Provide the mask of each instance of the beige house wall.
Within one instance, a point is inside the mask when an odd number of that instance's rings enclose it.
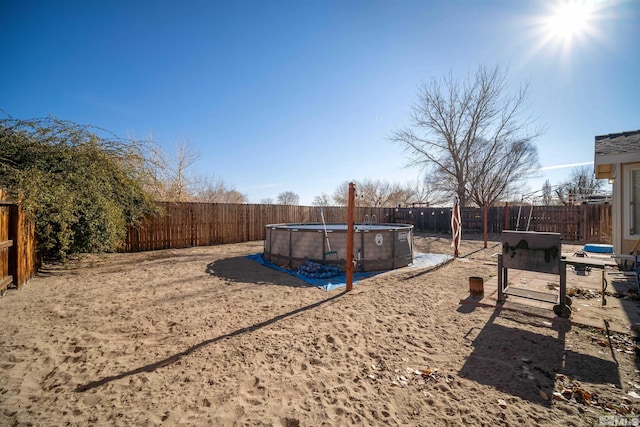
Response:
[[[613,212],[614,224],[618,218],[619,230],[614,226],[614,232],[617,230],[620,242],[620,251],[617,253],[626,254],[630,253],[640,238],[640,229],[634,230],[634,234],[631,234],[630,226],[631,218],[631,170],[636,169],[640,169],[640,161],[633,163],[621,163],[619,166],[619,173],[615,183],[618,187],[617,192],[614,186],[614,199],[619,199],[619,215]],[[635,209],[640,209],[640,206],[636,206]],[[640,249],[640,244],[637,248]]]
[[[639,130],[625,133],[605,135],[596,138],[596,145],[594,167],[597,179],[608,179],[613,182],[612,191],[612,244],[616,254],[629,254],[640,238],[640,227],[631,233],[631,216],[632,212],[631,193],[631,170],[640,168],[640,146],[635,139]],[[640,209],[640,201],[637,201],[636,209]],[[640,245],[636,248],[640,250]]]

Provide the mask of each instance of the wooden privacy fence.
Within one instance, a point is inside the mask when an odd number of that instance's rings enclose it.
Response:
[[[321,222],[320,208],[304,206],[235,204],[197,203],[177,203],[161,202],[163,214],[150,217],[144,220],[139,227],[129,227],[124,246],[126,252],[245,242],[246,241],[261,240],[265,239],[265,226],[269,224],[292,223]],[[384,208],[356,208],[356,217],[362,222],[367,214],[367,221],[374,219],[378,222],[393,222],[392,209]],[[322,207],[325,222],[346,222],[347,207]]]
[[[586,204],[573,206],[493,206],[488,209],[488,234],[498,234],[505,230],[511,230],[547,232],[556,232],[561,234],[563,240],[567,241],[587,243],[601,243],[610,244],[612,237],[612,228],[611,205],[605,204],[593,205]],[[402,208],[395,210],[394,221],[414,224],[416,230],[434,233],[450,233],[452,208]],[[474,232],[483,233],[483,209],[471,207],[461,208],[462,233]]]
[[[123,249],[127,252],[244,242],[264,239],[266,224],[321,222],[320,207],[277,205],[186,203],[159,203],[165,213],[145,219],[139,227],[129,227]],[[559,232],[565,241],[597,243],[611,243],[611,205],[581,205],[577,206],[534,206],[532,211],[531,206],[489,207],[488,230],[490,234],[498,234],[503,230],[526,230],[545,232]],[[451,208],[356,208],[356,223],[368,221],[382,223],[409,223],[414,225],[416,231],[447,234],[451,232]],[[463,233],[483,231],[483,216],[481,208],[461,208]],[[322,207],[326,223],[346,222],[347,207]]]
[[[18,205],[8,202],[0,201],[0,292],[4,293],[9,286],[19,288],[34,276],[40,265],[36,252],[34,225],[27,217],[24,212]]]
[[[235,204],[181,203],[166,203],[159,203],[165,213],[146,218],[139,227],[129,227],[123,247],[126,252],[245,242],[264,239],[266,224],[321,222],[320,208],[304,206]],[[611,205],[558,206],[526,206],[490,207],[488,213],[488,233],[498,234],[505,229],[534,231],[560,233],[565,241],[588,243],[611,243],[612,230]],[[34,224],[20,207],[14,203],[2,201],[3,196],[0,190],[0,292],[11,286],[19,288],[32,277],[40,266],[40,260],[37,254]],[[355,210],[356,222],[399,223],[411,223],[418,232],[450,234],[452,208],[359,208]],[[461,208],[463,233],[483,232],[483,211],[479,208]],[[347,207],[323,207],[322,212],[327,223],[346,223]]]

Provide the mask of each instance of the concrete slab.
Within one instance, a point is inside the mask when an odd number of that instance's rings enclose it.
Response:
[[[573,324],[604,328],[606,319],[609,329],[617,332],[635,335],[640,331],[640,303],[629,298],[628,291],[635,288],[635,281],[614,273],[618,270],[614,268],[604,269],[607,283],[604,305],[602,295],[602,270],[596,268],[586,272],[577,271],[572,267],[567,265],[567,293],[572,301],[572,313],[569,321]],[[518,311],[548,318],[556,322],[561,321],[553,312],[553,303],[535,300],[509,295],[504,304],[497,303],[497,267],[496,275],[484,283],[484,298],[468,297],[460,303],[490,307],[499,306],[503,309]],[[525,290],[548,293],[557,297],[559,290],[559,275],[546,274],[521,270],[509,269],[509,286]],[[563,246],[563,256],[566,249],[573,250]]]

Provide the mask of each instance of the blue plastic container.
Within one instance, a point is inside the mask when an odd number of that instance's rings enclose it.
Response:
[[[587,252],[600,253],[605,253],[612,254],[613,252],[613,247],[612,245],[604,244],[585,244],[583,250]]]

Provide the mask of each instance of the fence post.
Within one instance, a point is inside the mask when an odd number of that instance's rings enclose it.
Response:
[[[21,247],[19,227],[20,222],[19,219],[19,214],[20,214],[18,205],[13,205],[9,205],[9,234],[8,239],[13,241],[13,245],[8,250],[9,254],[8,267],[8,274],[13,276],[13,284],[16,288],[20,288],[23,278],[20,269],[20,253]]]
[[[353,262],[354,240],[354,202],[356,189],[354,183],[349,183],[348,203],[347,214],[347,240],[345,261],[346,263],[346,291],[351,291],[353,286]]]
[[[509,206],[508,202],[505,202],[505,215],[504,226],[503,230],[509,230]]]
[[[580,241],[587,243],[589,238],[587,234],[588,233],[587,220],[588,215],[587,214],[587,209],[589,205],[585,204],[581,204],[583,205],[580,205],[581,217],[580,234],[581,232]]]
[[[483,226],[484,232],[483,230],[484,244],[484,248],[487,248],[488,236],[488,206],[486,202],[483,205],[484,209],[483,218]]]

